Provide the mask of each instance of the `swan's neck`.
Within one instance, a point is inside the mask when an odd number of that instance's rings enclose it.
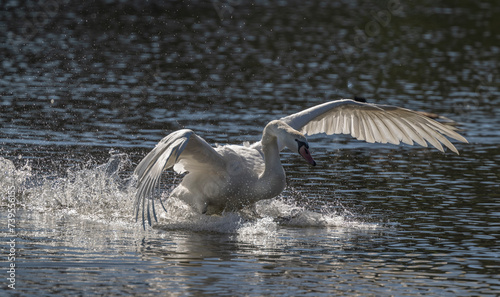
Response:
[[[263,137],[262,142],[262,150],[264,155],[265,169],[262,175],[270,174],[274,174],[284,172],[280,159],[279,153],[278,142],[276,137],[271,136],[266,139],[266,137]]]
[[[258,187],[264,191],[266,195],[274,197],[281,193],[286,184],[285,173],[280,160],[278,142],[276,135],[269,129],[265,129],[263,135],[261,142],[263,155],[264,155],[265,171],[259,176],[258,183]]]

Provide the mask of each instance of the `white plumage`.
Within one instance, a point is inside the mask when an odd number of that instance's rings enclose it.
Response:
[[[158,186],[162,172],[172,167],[179,173],[187,172],[182,181],[170,194],[186,202],[200,213],[215,213],[236,210],[262,199],[268,199],[279,195],[285,187],[285,173],[280,161],[279,152],[285,147],[297,152],[312,165],[316,165],[308,150],[309,146],[304,135],[311,135],[320,133],[333,134],[349,134],[357,139],[372,143],[376,142],[397,144],[401,142],[411,145],[415,142],[425,147],[429,144],[444,152],[442,144],[458,154],[458,150],[445,136],[464,142],[468,141],[455,131],[454,127],[444,125],[414,111],[398,107],[365,103],[344,99],[322,104],[271,122],[264,128],[261,140],[249,146],[241,145],[227,145],[214,148],[192,131],[185,129],[174,132],[162,139],[152,151],[142,160],[135,170],[138,180],[135,208],[136,219],[142,207],[142,219],[144,225],[146,209],[148,223],[151,224],[150,207],[156,221],[156,214],[152,194],[154,189]]]

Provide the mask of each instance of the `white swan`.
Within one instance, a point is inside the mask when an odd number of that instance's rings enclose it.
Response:
[[[364,140],[370,143],[376,142],[397,144],[401,142],[411,145],[415,142],[427,148],[427,142],[441,151],[444,151],[441,143],[457,154],[457,149],[444,135],[462,142],[468,141],[456,132],[454,127],[447,126],[413,111],[398,107],[365,103],[344,99],[322,104],[268,123],[264,129],[261,140],[249,146],[241,145],[230,145],[213,147],[192,131],[185,129],[174,132],[162,139],[156,146],[140,163],[134,172],[138,177],[138,187],[134,210],[137,220],[141,207],[144,226],[146,208],[148,222],[151,226],[150,205],[155,219],[157,219],[153,200],[150,196],[158,185],[163,171],[172,167],[178,173],[188,172],[170,195],[186,202],[200,213],[216,213],[225,210],[236,210],[262,199],[272,198],[280,194],[286,186],[285,173],[280,161],[279,152],[285,147],[298,152],[311,166],[316,164],[309,152],[309,146],[304,134],[310,135],[319,133],[334,134],[350,134],[359,140]]]

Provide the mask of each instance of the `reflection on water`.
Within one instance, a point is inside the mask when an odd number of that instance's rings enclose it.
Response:
[[[347,1],[272,2],[214,1],[165,2],[115,1],[88,3],[58,0],[41,2],[3,1],[0,13],[0,112],[0,158],[1,230],[7,233],[7,203],[10,189],[15,189],[18,213],[16,232],[17,294],[66,295],[91,289],[104,295],[275,295],[427,295],[442,296],[499,295],[499,161],[499,31],[496,19],[500,9],[491,1],[423,4],[404,1],[378,1],[366,3]],[[364,96],[370,101],[435,112],[456,120],[470,144],[458,144],[459,156],[418,147],[365,144],[344,136],[310,138],[311,147],[319,166],[310,169],[290,152],[282,153],[289,185],[281,197],[250,207],[246,213],[232,213],[217,217],[192,217],[173,201],[170,210],[153,229],[143,231],[132,215],[134,181],[131,174],[138,161],[168,132],[185,127],[195,130],[210,143],[238,143],[257,140],[266,122],[328,100],[355,96]],[[174,181],[172,175],[165,178],[166,190]]]

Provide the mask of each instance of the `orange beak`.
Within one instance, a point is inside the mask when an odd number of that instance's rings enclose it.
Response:
[[[315,166],[316,166],[316,163],[310,154],[309,150],[308,149],[305,144],[304,144],[300,146],[298,151],[299,153],[310,165]]]

